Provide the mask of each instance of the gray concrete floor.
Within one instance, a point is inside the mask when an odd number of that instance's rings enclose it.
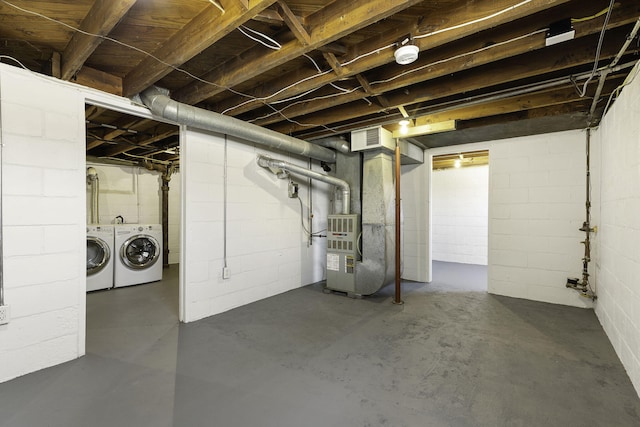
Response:
[[[177,323],[177,267],[165,271],[166,281],[88,295],[87,357],[0,384],[0,427],[77,426],[275,426],[626,426],[640,426],[640,401],[592,311],[489,295],[476,290],[486,286],[486,268],[436,262],[433,284],[404,282],[404,306],[391,305],[393,285],[373,297],[356,301],[337,294],[325,295],[318,283],[185,326]],[[455,277],[466,282],[447,283]]]

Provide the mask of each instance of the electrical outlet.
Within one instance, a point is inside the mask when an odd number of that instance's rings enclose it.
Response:
[[[229,268],[224,266],[222,276],[223,274],[223,279],[229,279],[230,275]]]
[[[3,325],[9,323],[10,317],[10,310],[8,305],[4,305],[0,306],[0,325]]]

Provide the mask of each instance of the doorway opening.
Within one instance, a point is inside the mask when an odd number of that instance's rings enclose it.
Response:
[[[489,153],[487,149],[476,151],[458,152],[432,156],[431,186],[432,238],[432,267],[433,277],[432,286],[451,291],[472,291],[487,292],[488,231]]]
[[[158,339],[172,329],[176,329],[181,317],[181,280],[179,272],[181,230],[180,139],[180,127],[151,117],[88,101],[85,105],[86,164],[87,176],[87,259],[86,352],[107,356],[126,357]],[[99,275],[89,275],[89,267],[107,258]],[[111,239],[106,248],[96,244],[96,238],[107,242],[110,235]],[[131,330],[140,332],[137,337],[131,337]]]

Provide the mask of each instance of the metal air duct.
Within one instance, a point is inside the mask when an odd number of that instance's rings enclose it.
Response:
[[[336,153],[332,150],[249,123],[231,117],[175,101],[162,93],[155,87],[151,87],[140,94],[143,103],[155,114],[171,121],[193,127],[233,136],[275,149],[315,159],[329,163],[334,163],[336,159]]]
[[[396,242],[395,233],[395,197],[393,156],[385,152],[368,152],[364,153],[362,192],[362,261],[356,264],[355,279],[355,293],[359,295],[371,295],[383,287],[393,282],[395,277],[395,246],[401,242]]]
[[[335,136],[333,137],[329,137],[310,141],[311,143],[325,147],[331,148],[342,153],[346,154],[351,152],[351,148],[349,143],[344,138]]]
[[[284,170],[333,185],[340,189],[342,194],[342,214],[346,215],[350,213],[350,198],[351,192],[349,184],[345,181],[340,179],[304,168],[287,162],[282,160],[273,159],[266,156],[260,155],[257,161],[259,166],[280,169]]]

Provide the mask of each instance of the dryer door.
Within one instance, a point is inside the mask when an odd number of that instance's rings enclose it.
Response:
[[[145,269],[151,267],[157,260],[160,254],[160,246],[158,242],[154,237],[147,235],[135,235],[124,242],[120,250],[121,261],[129,268],[137,270]]]
[[[86,273],[88,277],[101,271],[102,271],[107,264],[111,256],[108,244],[102,239],[95,237],[87,237],[87,254]]]

